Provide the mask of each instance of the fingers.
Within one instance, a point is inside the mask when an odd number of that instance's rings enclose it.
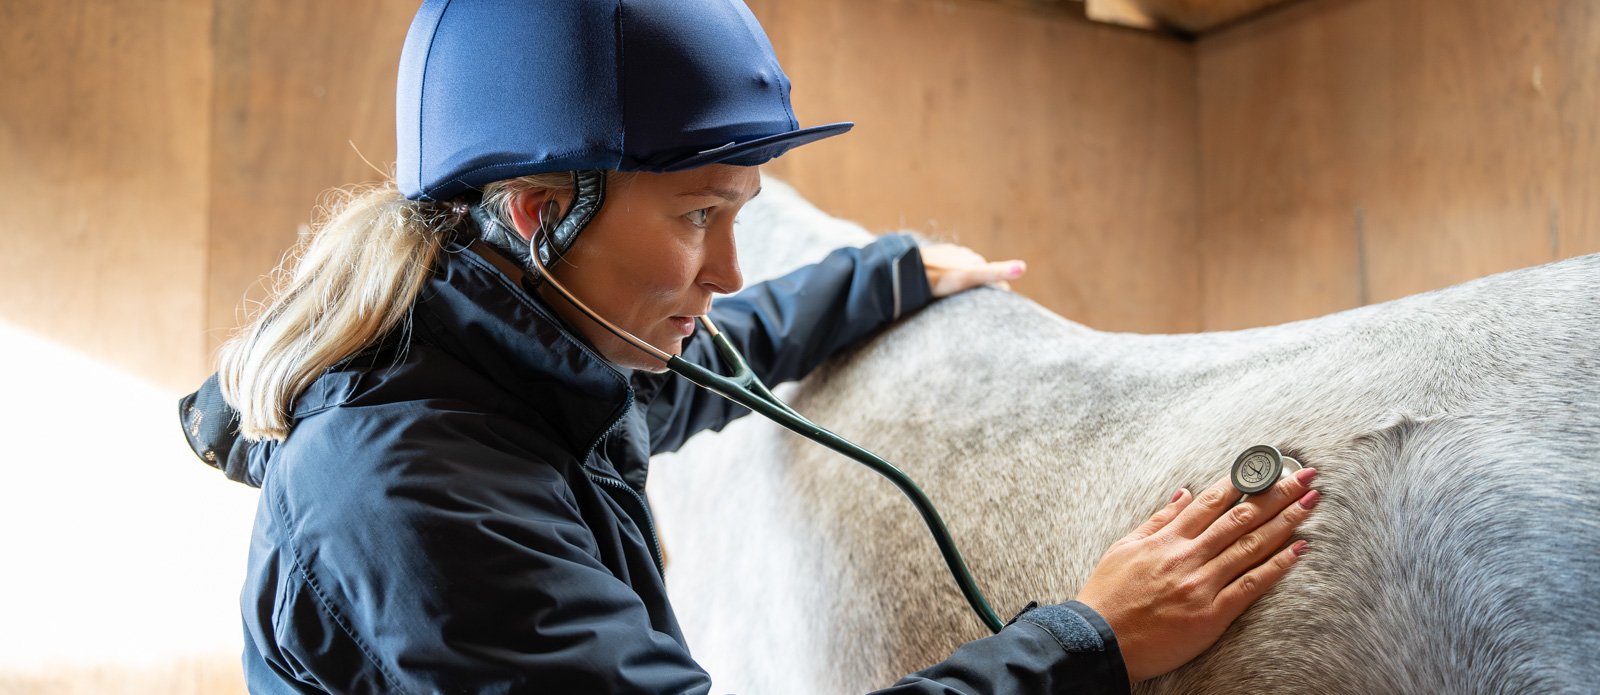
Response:
[[[1286,575],[1288,571],[1307,550],[1307,542],[1302,540],[1274,554],[1271,559],[1236,579],[1218,593],[1214,606],[1230,621],[1243,613],[1249,606]]]
[[[988,262],[979,254],[965,247],[953,244],[937,243],[921,247],[922,259],[934,297],[943,297],[986,284],[993,284],[1009,290],[1008,281],[1020,278],[1026,270],[1026,264],[1019,260]]]
[[[1242,503],[1232,507],[1197,537],[1200,547],[1212,555],[1223,554],[1225,550],[1273,518],[1309,491],[1309,484],[1316,474],[1316,468],[1304,468],[1279,481],[1267,490],[1252,496]],[[1281,546],[1281,542],[1270,547],[1275,548]]]
[[[983,262],[980,257],[977,263],[967,266],[940,267],[931,265],[927,266],[931,286],[936,297],[945,296],[986,284],[1005,284],[1007,280],[1013,280],[1021,277],[1026,267],[1023,261]]]
[[[1208,563],[1207,573],[1218,578],[1218,584],[1230,582],[1270,555],[1277,549],[1282,548],[1299,525],[1307,519],[1320,499],[1320,493],[1313,489],[1300,494],[1296,501],[1287,505],[1266,523],[1240,537]],[[1287,493],[1292,494],[1304,485],[1285,485],[1293,480],[1284,480],[1274,487],[1283,487]],[[1313,474],[1304,476],[1307,481],[1314,476],[1314,469]]]
[[[1231,484],[1229,478],[1224,477],[1207,488],[1171,522],[1170,531],[1186,538],[1196,538],[1209,528],[1220,517],[1231,508],[1241,495]]]
[[[1167,505],[1155,513],[1152,517],[1129,534],[1122,540],[1125,542],[1137,540],[1147,537],[1159,531],[1174,519],[1193,499],[1186,489],[1180,488],[1172,497]]]

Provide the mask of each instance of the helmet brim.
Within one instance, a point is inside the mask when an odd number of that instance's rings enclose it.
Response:
[[[853,128],[854,122],[840,122],[790,131],[743,142],[733,142],[713,149],[691,154],[657,166],[629,167],[634,170],[664,172],[685,170],[713,164],[729,164],[743,166],[755,166],[771,160],[796,147],[847,132]]]

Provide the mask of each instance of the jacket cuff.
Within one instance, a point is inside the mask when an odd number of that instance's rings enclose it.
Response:
[[[1099,655],[1092,668],[1096,681],[1110,684],[1118,692],[1131,692],[1131,685],[1115,634],[1103,617],[1087,605],[1076,601],[1038,607],[1031,604],[1015,617],[1012,622],[1025,622],[1044,629],[1071,655]]]
[[[904,234],[892,234],[880,238],[875,244],[883,246],[892,260],[890,264],[892,279],[891,320],[896,320],[925,306],[932,301],[932,292],[922,260],[919,246],[912,236]]]

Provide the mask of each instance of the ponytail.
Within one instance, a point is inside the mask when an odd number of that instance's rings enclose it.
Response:
[[[282,440],[290,433],[292,403],[330,366],[376,343],[382,337],[409,319],[411,308],[440,251],[443,238],[459,219],[446,204],[406,200],[392,183],[340,190],[313,231],[302,234],[298,244],[273,273],[275,287],[267,303],[221,348],[219,374],[221,390],[228,403],[240,413],[240,433],[249,440]]]

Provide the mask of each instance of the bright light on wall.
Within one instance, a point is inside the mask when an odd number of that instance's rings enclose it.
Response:
[[[237,601],[257,492],[227,480],[190,453],[180,432],[175,393],[165,392],[136,378],[0,321],[0,421],[5,442],[0,447],[0,618],[0,674],[63,670],[105,664],[152,666],[183,657],[223,655],[235,660],[242,643]]]

